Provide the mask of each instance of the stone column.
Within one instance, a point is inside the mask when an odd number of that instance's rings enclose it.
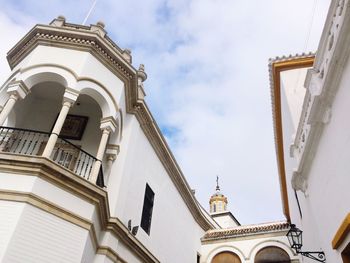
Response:
[[[8,87],[7,92],[10,96],[9,98],[2,109],[1,113],[0,114],[0,125],[1,127],[4,123],[9,114],[13,108],[15,104],[18,99],[23,99],[29,92],[29,90],[24,83],[25,82],[20,81],[16,81],[9,84]]]
[[[45,157],[49,158],[53,150],[64,123],[65,120],[70,108],[74,103],[78,97],[78,93],[72,90],[68,89],[66,89],[66,90],[63,97],[63,104],[60,112],[50,136],[42,155],[44,157]]]
[[[103,118],[101,121],[101,125],[100,127],[102,131],[102,135],[100,141],[100,142],[96,156],[96,160],[92,168],[92,170],[90,176],[90,181],[95,184],[98,176],[99,171],[101,167],[108,140],[109,135],[110,133],[115,131],[116,127],[116,122],[114,118],[112,117],[106,117],[108,118]]]

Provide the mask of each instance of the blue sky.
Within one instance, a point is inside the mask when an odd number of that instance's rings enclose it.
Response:
[[[166,138],[191,187],[196,189],[196,196],[203,206],[207,208],[210,195],[215,191],[215,176],[219,174],[222,191],[228,197],[230,210],[241,223],[256,223],[283,219],[280,197],[273,136],[271,106],[267,64],[270,57],[316,51],[328,8],[331,0],[273,0],[257,1],[213,0],[157,0],[135,1],[98,0],[86,24],[103,21],[110,37],[122,48],[131,48],[133,57],[133,65],[145,64],[148,79],[145,83],[146,100]],[[74,1],[0,0],[0,26],[3,36],[0,45],[0,76],[3,81],[9,72],[5,57],[8,50],[36,23],[46,24],[59,15],[64,15],[69,23],[82,23],[93,1],[78,0]],[[314,10],[314,20],[310,19]]]

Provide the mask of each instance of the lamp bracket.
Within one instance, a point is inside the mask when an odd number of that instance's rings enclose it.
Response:
[[[311,251],[297,251],[298,254],[302,254],[301,255],[317,261],[322,262],[326,262],[325,253],[321,251],[317,252],[313,251],[309,252]]]

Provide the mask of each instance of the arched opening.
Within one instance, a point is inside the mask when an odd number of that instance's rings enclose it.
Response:
[[[22,100],[18,100],[8,117],[7,121],[0,131],[1,136],[0,141],[0,151],[17,154],[32,155],[42,155],[62,107],[63,96],[66,90],[64,86],[57,82],[46,82],[36,83],[31,89],[31,92]],[[92,167],[96,159],[95,157],[98,149],[101,136],[100,123],[102,116],[102,111],[99,105],[94,98],[86,94],[81,94],[69,111],[50,157],[55,162],[62,166],[87,179],[89,178]]]
[[[27,129],[45,132],[50,132],[60,110],[62,105],[62,100],[65,89],[63,86],[55,82],[42,82],[32,87],[30,93],[22,100],[17,101],[13,109],[14,116],[10,115],[8,119],[7,126],[18,128]]]
[[[211,262],[212,263],[241,263],[239,256],[232,252],[226,251],[222,252],[221,252],[215,255]]]
[[[257,263],[288,263],[290,262],[290,258],[287,252],[280,248],[275,246],[270,246],[262,248],[257,254],[256,254],[254,262]]]

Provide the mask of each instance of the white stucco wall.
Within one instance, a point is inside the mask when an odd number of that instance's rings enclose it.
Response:
[[[118,156],[117,164],[113,166],[108,187],[109,192],[117,191],[118,195],[117,200],[111,200],[110,203],[112,210],[121,220],[126,226],[129,219],[132,219],[132,225],[140,225],[146,182],[151,187],[155,194],[151,228],[149,235],[140,227],[136,237],[162,262],[194,262],[196,258],[196,254],[200,247],[200,238],[204,231],[198,226],[186,205],[174,185],[148,140],[144,134],[138,122],[134,116],[127,115],[124,122],[124,135],[121,145],[121,150]],[[121,183],[115,190],[114,186],[115,182]]]
[[[305,94],[306,90],[304,86],[304,83],[307,71],[307,68],[302,68],[300,69],[296,69],[284,71],[280,72],[281,88],[285,94],[285,99],[284,103],[289,109],[293,126],[296,129],[298,125],[299,121]]]
[[[25,205],[20,218],[17,224],[14,232],[9,243],[5,254],[2,260],[3,263],[22,262],[31,262],[36,263],[45,262],[80,262],[82,256],[83,250],[88,233],[88,231],[84,229],[43,211],[30,205]]]
[[[227,213],[221,214],[220,213],[215,216],[213,216],[214,220],[219,224],[221,228],[230,228],[238,226],[238,225],[234,219],[228,214]]]
[[[330,122],[325,125],[309,172],[307,197],[304,201],[307,208],[307,213],[313,213],[315,220],[304,226],[309,231],[318,233],[321,245],[326,254],[327,262],[341,262],[340,250],[332,250],[331,243],[337,230],[347,214],[350,212],[350,208],[348,200],[350,200],[350,190],[349,192],[350,179],[349,175],[350,165],[349,159],[350,153],[350,138],[349,134],[350,126],[349,118],[350,106],[350,92],[349,88],[350,78],[350,64],[348,60],[344,69],[340,83],[332,105],[332,116]]]
[[[291,218],[292,223],[299,225],[301,224],[301,219],[295,195],[291,182],[294,170],[296,167],[296,160],[291,155],[290,147],[294,143],[294,139],[297,131],[299,121],[305,94],[305,89],[304,85],[306,69],[298,69],[294,70],[290,70],[282,72],[281,77],[281,104],[282,118],[283,140],[284,157],[285,167],[285,172],[287,187],[288,199]],[[298,199],[302,198],[302,194],[298,191]]]
[[[282,117],[283,139],[285,170],[287,188],[289,209],[292,223],[302,230],[306,231],[304,233],[303,250],[313,251],[317,251],[321,250],[321,245],[317,230],[311,225],[315,224],[316,215],[315,215],[307,202],[305,202],[305,194],[300,191],[297,191],[301,212],[300,214],[294,190],[292,187],[292,177],[297,165],[296,158],[292,157],[291,154],[290,148],[294,140],[297,130],[304,99],[304,97],[300,95],[305,93],[304,81],[306,69],[300,69],[298,70],[293,70],[283,72],[281,83],[281,103]],[[310,259],[303,257],[304,262],[312,262]],[[297,75],[297,71],[301,71],[301,73]],[[299,82],[299,86],[294,86]]]
[[[285,100],[285,92],[282,96],[283,130],[284,142],[284,152],[289,203],[292,221],[298,225],[304,232],[303,250],[325,251],[327,262],[342,262],[340,254],[343,245],[337,250],[332,249],[331,243],[341,223],[350,210],[347,200],[350,200],[350,191],[347,189],[350,184],[350,178],[348,174],[350,167],[348,156],[350,156],[350,139],[349,135],[350,125],[348,118],[350,96],[348,85],[350,81],[350,66],[348,61],[344,69],[331,109],[332,115],[329,123],[324,124],[323,130],[312,161],[307,164],[311,166],[307,176],[307,181],[308,187],[305,194],[299,191],[298,194],[303,217],[300,218],[299,213],[291,184],[291,179],[292,173],[296,167],[296,161],[289,156],[289,147],[288,143],[296,128],[292,119],[292,115],[289,111],[290,104]],[[286,85],[291,85],[292,81],[289,80],[283,83],[285,91]],[[313,262],[312,260],[305,258],[304,262]]]
[[[0,200],[0,238],[0,262],[2,262],[6,252],[6,250],[13,234],[15,230],[21,214],[23,212],[24,204],[17,203]]]

